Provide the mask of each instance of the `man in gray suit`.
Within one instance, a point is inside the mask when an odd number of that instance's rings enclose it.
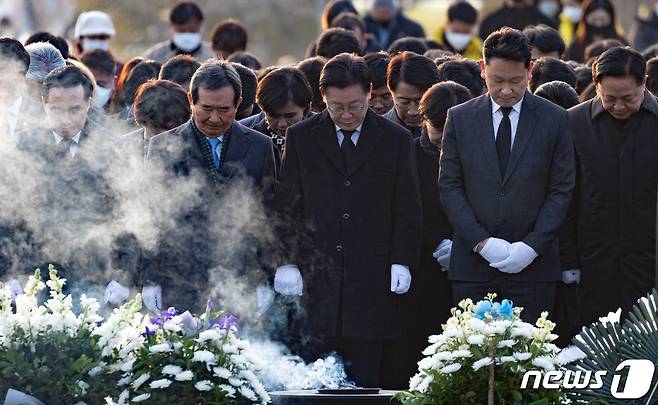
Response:
[[[241,84],[239,76],[229,62],[207,61],[194,73],[188,95],[193,118],[179,127],[151,138],[147,158],[147,167],[156,181],[165,183],[173,193],[185,193],[184,198],[189,203],[180,212],[170,213],[175,218],[165,218],[164,229],[157,255],[144,272],[144,299],[149,309],[161,308],[172,305],[185,309],[205,309],[206,298],[198,293],[208,287],[210,269],[221,267],[235,271],[234,276],[239,276],[255,286],[268,280],[264,271],[250,271],[256,268],[264,269],[260,261],[261,246],[242,232],[234,235],[236,229],[246,224],[236,223],[236,212],[245,201],[254,201],[254,210],[249,214],[256,217],[260,206],[267,212],[273,198],[275,169],[273,147],[270,137],[243,126],[234,120],[241,101]],[[241,195],[239,203],[229,200]]]
[[[453,283],[453,295],[456,303],[465,298],[481,299],[489,292],[496,292],[499,298],[513,299],[515,305],[524,307],[524,319],[533,323],[543,310],[552,310],[556,282],[561,279],[557,235],[566,215],[574,184],[574,160],[566,111],[526,91],[532,65],[530,48],[525,37],[520,31],[506,27],[491,34],[484,43],[484,60],[479,62],[489,93],[449,110],[444,136],[440,165],[439,185],[442,202],[455,231],[449,276]]]

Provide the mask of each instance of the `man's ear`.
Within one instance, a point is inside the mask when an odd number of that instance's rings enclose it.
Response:
[[[187,97],[189,105],[192,106],[194,105],[191,91],[187,93]]]
[[[484,79],[485,79],[486,64],[484,60],[482,59],[481,58],[478,62],[478,63],[480,67],[480,74],[483,80]]]
[[[528,68],[528,72],[527,76],[529,82],[530,81],[532,77],[532,71],[534,66],[534,62],[531,61],[529,64]]]
[[[372,96],[372,92],[373,86],[371,82],[370,85],[368,93],[368,100],[371,100]]]
[[[237,102],[235,107],[236,109],[236,111],[239,107],[243,99],[241,98],[243,97],[240,97]]]

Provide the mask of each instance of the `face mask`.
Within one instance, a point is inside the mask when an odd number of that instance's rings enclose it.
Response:
[[[558,14],[560,6],[557,2],[551,2],[542,2],[538,4],[538,8],[541,13],[546,16],[546,17],[553,18]]]
[[[95,88],[95,98],[94,105],[99,108],[103,108],[107,104],[111,97],[113,92],[113,89],[100,86],[97,85]]]
[[[457,51],[463,51],[468,45],[472,39],[472,35],[470,34],[460,33],[446,32],[445,36],[448,43]]]
[[[82,47],[84,51],[86,51],[96,49],[107,50],[109,47],[109,40],[103,40],[83,38],[82,41]]]
[[[563,10],[563,12],[568,18],[574,24],[579,22],[581,18],[582,14],[582,11],[580,7],[574,6],[565,6]]]
[[[190,52],[198,48],[202,40],[201,32],[185,33],[174,32],[172,38],[173,44],[179,49],[186,52]]]

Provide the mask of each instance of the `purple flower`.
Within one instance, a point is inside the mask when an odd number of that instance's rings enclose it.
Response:
[[[223,316],[219,318],[219,320],[216,324],[218,325],[220,329],[227,330],[231,330],[234,326],[236,330],[239,329],[238,322],[237,324],[237,319],[234,315],[230,314]],[[211,323],[212,325],[212,320]]]
[[[178,311],[173,307],[171,307],[166,310],[162,312],[161,317],[164,321],[168,320],[172,318],[177,315],[178,315]]]
[[[145,327],[145,332],[143,332],[139,335],[148,338],[148,336],[154,336],[156,332],[149,329],[148,327],[149,326]]]
[[[207,307],[206,307],[207,309],[205,310],[210,311],[212,310],[214,305],[213,306],[213,302],[212,299],[208,298],[207,303]]]
[[[163,324],[163,320],[160,318],[151,318],[151,324],[157,326],[161,327]]]

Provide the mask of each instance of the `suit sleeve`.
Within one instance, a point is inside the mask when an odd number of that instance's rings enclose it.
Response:
[[[559,122],[556,135],[549,178],[549,182],[545,200],[537,216],[534,229],[522,240],[540,255],[548,248],[559,235],[560,230],[564,223],[571,200],[575,182],[575,167],[573,147],[571,133],[566,112],[565,111]]]
[[[391,258],[391,263],[405,265],[412,267],[416,266],[420,256],[422,229],[422,208],[417,171],[417,165],[415,151],[410,134],[405,133],[401,138],[396,177],[396,184],[393,205],[393,232]]]
[[[276,175],[276,171],[274,155],[274,147],[268,142],[268,146],[265,150],[263,162],[261,182],[261,187],[263,195],[263,202],[266,210],[268,211],[273,208],[274,192]]]
[[[444,131],[440,159],[439,180],[440,198],[447,216],[455,231],[455,237],[460,237],[468,248],[472,249],[481,241],[490,237],[490,233],[479,223],[467,198],[464,185],[464,175],[459,155],[459,148],[452,110],[449,110]]]
[[[301,186],[300,165],[297,149],[295,131],[289,129],[286,139],[286,147],[283,154],[281,168],[276,184],[274,202],[278,220],[276,231],[280,244],[279,255],[279,265],[288,264],[299,264],[298,255],[300,248],[301,231],[304,223],[303,212],[303,190]]]
[[[579,173],[578,154],[574,144],[575,176],[575,182],[574,191],[569,206],[564,224],[560,231],[560,260],[562,270],[580,269],[579,255],[578,250],[577,223],[577,217],[579,178]]]

